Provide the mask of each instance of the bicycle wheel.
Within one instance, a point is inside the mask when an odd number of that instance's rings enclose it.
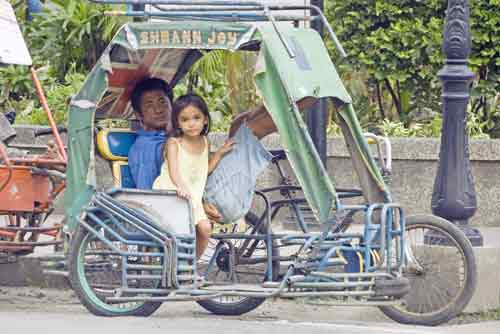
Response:
[[[149,316],[161,306],[161,302],[110,302],[106,301],[106,297],[111,297],[115,295],[117,289],[121,287],[122,273],[122,256],[115,253],[106,245],[91,233],[81,226],[80,226],[72,242],[68,262],[71,286],[84,306],[93,314],[99,316]],[[151,288],[159,286],[158,280],[141,280],[136,282],[129,282],[129,287],[144,288]],[[117,247],[121,249],[128,246],[120,243]],[[130,262],[135,259],[129,259]]]
[[[395,321],[406,324],[434,326],[444,323],[455,317],[465,308],[472,297],[477,283],[476,264],[472,246],[462,231],[450,222],[440,217],[429,215],[407,216],[406,223],[405,252],[409,260],[403,274],[410,280],[411,290],[403,299],[403,305],[379,307],[383,313]]]
[[[215,260],[215,264],[207,269],[208,262],[206,257],[202,258],[202,262],[199,266],[199,272],[205,276],[207,280],[216,284],[232,284],[236,283],[243,284],[259,285],[265,280],[267,269],[267,242],[254,240],[245,243],[245,240],[231,240],[227,239],[222,242],[229,243],[221,249]],[[208,300],[197,301],[197,303],[205,309],[217,315],[240,315],[248,312],[256,308],[264,302],[265,298],[230,296],[225,296]],[[258,217],[252,213],[248,213],[245,217],[245,226],[235,226],[230,232],[240,231],[244,229],[246,233],[258,235],[264,234],[261,228],[256,228],[258,221]],[[279,258],[279,250],[273,243],[272,252],[274,260],[272,262],[272,281],[278,280],[280,267]],[[230,267],[230,247],[234,247],[237,254],[235,263],[232,271]],[[214,249],[209,251],[213,256]]]

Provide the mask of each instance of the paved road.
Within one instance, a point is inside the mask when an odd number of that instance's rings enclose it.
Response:
[[[171,318],[167,317],[135,318],[100,318],[85,314],[49,313],[0,312],[0,321],[3,325],[2,334],[36,333],[69,334],[108,333],[172,334],[176,333],[183,334],[197,333],[212,334],[231,333],[254,334],[275,333],[300,334],[313,332],[317,334],[329,333],[342,334],[365,334],[378,333],[401,334],[424,334],[445,333],[437,329],[418,328],[397,326],[393,324],[378,325],[356,324],[338,324],[323,322],[291,322],[286,320],[258,321],[250,321],[226,319],[217,317],[209,318]]]
[[[131,317],[113,318],[96,317],[88,313],[81,305],[71,291],[29,288],[12,288],[0,287],[0,334],[44,333],[57,334],[121,333],[148,334],[202,333],[207,334],[238,333],[243,334],[292,334],[296,333],[335,334],[467,334],[471,333],[490,334],[500,334],[500,322],[480,323],[455,326],[445,326],[434,328],[399,325],[384,317],[376,308],[366,307],[359,308],[335,307],[314,304],[300,300],[294,301],[270,300],[254,311],[240,317],[221,317],[210,314],[195,304],[187,302],[164,304],[151,318],[135,318]]]
[[[479,332],[483,334],[498,334],[500,330],[500,322],[495,322],[447,327],[432,328],[405,326],[389,323],[374,324],[369,322],[365,323],[354,323],[308,322],[304,321],[294,322],[286,320],[256,321],[236,320],[218,317],[204,318],[181,318],[156,316],[149,318],[105,318],[95,317],[88,314],[13,312],[0,312],[0,321],[2,325],[2,334],[37,333],[66,334],[116,333],[153,334],[189,334],[193,333],[214,334],[230,333],[253,334],[283,333],[290,334],[302,334],[306,333],[323,334],[436,334],[464,334]]]

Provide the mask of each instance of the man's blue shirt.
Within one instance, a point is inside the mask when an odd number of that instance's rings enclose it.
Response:
[[[163,151],[164,145],[167,139],[167,135],[165,131],[148,131],[141,129],[137,131],[137,137],[134,143],[131,147],[128,156],[128,162],[131,174],[137,189],[151,189],[155,179],[160,173],[163,160]]]

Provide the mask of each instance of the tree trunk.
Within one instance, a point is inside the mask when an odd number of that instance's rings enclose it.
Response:
[[[389,80],[388,79],[384,79],[384,82],[392,98],[394,106],[396,107],[398,119],[399,121],[401,114],[402,116],[401,104],[396,93],[391,85]]]
[[[399,80],[396,80],[396,91],[398,99],[398,109],[399,117],[401,118],[403,114],[403,108],[401,96],[401,91],[400,84]]]
[[[376,84],[376,95],[380,113],[382,119],[383,121],[386,117],[382,99],[380,85],[380,83],[377,79]]]

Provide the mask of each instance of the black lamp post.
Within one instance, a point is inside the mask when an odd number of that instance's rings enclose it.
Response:
[[[467,63],[471,48],[471,40],[469,26],[469,7],[468,0],[448,0],[444,33],[443,51],[446,57],[444,67],[437,73],[443,84],[442,94],[443,118],[439,164],[434,186],[431,204],[433,213],[457,224],[466,234],[473,246],[483,246],[483,238],[479,231],[468,226],[468,219],[473,216],[477,208],[476,197],[469,159],[469,144],[466,132],[466,113],[469,100],[470,85],[474,75],[468,68]],[[436,240],[434,235],[432,241]]]
[[[324,166],[326,167],[326,158],[327,145],[326,130],[328,121],[327,106],[325,99],[320,99],[315,105],[305,112],[305,120],[310,134]],[[316,20],[311,23],[311,27],[320,33],[323,38],[323,24],[320,20]],[[316,6],[323,11],[323,0],[311,0],[311,5]]]

